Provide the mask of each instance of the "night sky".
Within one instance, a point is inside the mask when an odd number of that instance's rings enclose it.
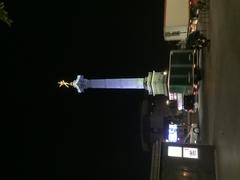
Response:
[[[149,179],[151,154],[142,151],[140,137],[140,118],[141,104],[146,94],[141,90],[86,90],[84,94],[78,94],[75,89],[59,89],[56,82],[63,79],[70,81],[74,80],[78,74],[82,74],[87,78],[142,77],[146,76],[149,70],[164,70],[167,66],[168,61],[169,45],[163,41],[162,33],[163,19],[163,1],[156,0],[142,1],[127,0],[85,1],[74,2],[68,1],[63,2],[55,1],[16,1],[5,1],[9,15],[15,22],[10,30],[5,24],[0,23],[1,35],[1,50],[4,76],[7,81],[6,87],[7,93],[6,109],[7,115],[5,119],[4,132],[7,153],[6,158],[7,162],[6,166],[9,171],[9,176],[26,179],[61,177],[65,179],[93,179],[116,180],[120,179],[143,180]]]

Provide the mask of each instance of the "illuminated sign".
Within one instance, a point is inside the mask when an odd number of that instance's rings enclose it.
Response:
[[[182,157],[182,147],[174,146],[168,146],[168,156],[175,157]]]
[[[184,147],[183,150],[183,157],[185,158],[189,158],[198,159],[198,150],[199,149],[195,148]]]
[[[173,157],[178,157],[183,158],[181,157],[185,158],[198,159],[198,148],[183,147],[179,146],[168,146],[168,156]]]
[[[178,110],[182,110],[183,108],[183,94],[181,93],[169,93],[169,100],[176,100],[177,102]]]
[[[168,137],[168,141],[171,142],[177,142],[177,125],[175,124],[169,124]]]
[[[177,93],[177,98],[178,110],[182,110],[183,108],[183,95],[181,93]]]

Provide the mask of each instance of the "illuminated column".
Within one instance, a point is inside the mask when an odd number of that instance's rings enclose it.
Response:
[[[97,88],[112,89],[143,89],[147,90],[149,94],[154,96],[157,95],[168,95],[167,86],[167,73],[165,72],[158,72],[152,71],[154,72],[149,72],[147,77],[143,78],[126,78],[106,79],[85,79],[84,76],[80,75],[77,76],[77,79],[70,83],[68,83],[64,82],[64,80],[59,83],[62,86],[70,85],[76,88],[79,93],[83,93],[85,89],[92,88],[99,89]]]
[[[73,80],[73,85],[78,91],[80,93],[84,92],[84,90],[88,88],[92,88],[111,89],[144,89],[144,84],[143,86],[144,78],[126,78],[108,79],[85,79],[82,75],[78,75],[76,80],[74,82]]]
[[[144,79],[145,78],[121,78],[119,79],[93,79],[88,81],[89,85],[89,88],[102,88],[119,89],[144,89],[143,83]]]

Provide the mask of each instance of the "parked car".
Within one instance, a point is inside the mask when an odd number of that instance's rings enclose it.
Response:
[[[186,42],[186,47],[189,49],[201,49],[208,46],[210,42],[210,40],[205,37],[201,32],[197,30],[198,31],[191,32],[188,36]]]
[[[190,0],[190,7],[199,7],[197,8],[202,9],[206,7],[207,5],[207,3],[202,1],[203,0]]]
[[[197,19],[199,18],[200,10],[197,6],[194,6],[190,7],[190,17],[192,20]]]
[[[189,131],[186,137],[185,138],[184,142],[187,143],[193,144],[197,144],[199,140],[200,127],[199,126],[197,123],[192,123]]]
[[[198,143],[200,130],[199,125],[195,123],[194,122],[191,126],[190,131],[190,141],[189,139],[190,144],[194,144]]]

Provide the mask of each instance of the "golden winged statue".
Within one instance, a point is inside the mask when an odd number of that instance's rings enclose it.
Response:
[[[73,86],[73,82],[67,83],[69,82],[66,82],[63,80],[58,82],[59,86],[60,87],[64,86],[68,88],[70,87],[68,86]]]

